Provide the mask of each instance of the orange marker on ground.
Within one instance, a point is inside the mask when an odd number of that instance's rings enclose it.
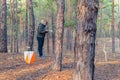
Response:
[[[35,61],[35,58],[34,51],[25,51],[24,54],[24,59],[26,63],[30,64]]]

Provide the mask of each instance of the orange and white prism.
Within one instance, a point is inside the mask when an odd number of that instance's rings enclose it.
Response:
[[[24,51],[24,59],[26,63],[30,64],[35,61],[35,56],[34,51]]]

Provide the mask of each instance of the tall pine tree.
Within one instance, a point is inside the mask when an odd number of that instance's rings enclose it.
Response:
[[[29,30],[29,34],[28,47],[29,45],[31,52],[33,49],[33,45],[34,37],[35,23],[34,13],[33,8],[33,4],[32,0],[28,0],[29,12],[29,20],[30,22],[29,27],[30,25]]]
[[[6,15],[7,17],[7,13],[6,9],[7,11],[6,0],[1,0],[2,2],[1,8],[2,8],[0,12],[0,52],[7,52],[7,26],[6,21],[7,23]]]
[[[64,25],[64,0],[57,0],[57,11],[58,9],[57,14],[57,23],[56,21],[57,24],[56,29],[56,33],[55,46],[56,44],[55,51],[55,58],[54,63],[55,61],[53,69],[56,70],[60,71],[62,67],[62,49],[63,45],[62,47],[63,43],[63,39]]]
[[[75,39],[75,55],[76,53],[75,58],[75,62],[74,67],[75,65],[74,76],[74,80],[94,80],[94,63],[95,51],[95,47],[96,31],[96,25],[98,10],[98,0],[76,0],[76,4],[77,20],[76,34]]]

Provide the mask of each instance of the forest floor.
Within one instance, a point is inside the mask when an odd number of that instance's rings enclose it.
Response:
[[[24,58],[24,57],[23,53],[4,53],[0,53],[0,80],[74,80],[72,79],[73,75],[73,65],[74,61],[73,56],[74,56],[73,52],[69,52],[71,51],[67,52],[63,56],[63,63],[62,70],[61,72],[55,71],[52,70],[53,60],[53,58],[52,53],[49,57],[48,54],[45,54],[45,58],[43,59],[42,59],[39,57],[37,51],[35,54],[35,62],[34,62],[31,64],[29,64],[25,63]],[[93,80],[120,80],[120,52],[115,53],[115,55],[109,50],[111,50],[110,46],[108,49],[107,45],[108,46],[112,44],[106,43],[107,58],[108,61],[105,61],[105,57],[103,51],[102,52],[103,46],[103,44],[96,47],[95,65],[95,79]],[[120,49],[118,48],[116,48],[116,51]],[[102,43],[97,43],[99,44],[103,43],[101,42]],[[107,42],[109,42],[108,40]]]
[[[72,80],[73,68],[73,58],[66,56],[64,57],[63,62],[63,68],[61,72],[53,71],[52,70],[52,65],[53,61],[52,57],[48,56],[45,57],[45,59],[40,59],[36,54],[36,59],[34,63],[30,64],[25,63],[23,59],[23,54],[18,54],[13,56],[13,54],[11,57],[11,54],[1,54],[0,52],[0,80]],[[107,62],[95,62],[95,80],[120,80],[120,61],[109,61]]]

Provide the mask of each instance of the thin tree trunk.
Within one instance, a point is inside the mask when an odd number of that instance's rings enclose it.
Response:
[[[120,22],[119,20],[118,27],[118,31],[119,43],[119,48],[120,46]]]
[[[16,0],[16,29],[17,27],[16,34],[16,49],[17,53],[19,53],[19,49],[18,42],[19,42],[18,35],[18,29],[19,29],[18,25],[17,21],[18,23],[18,15],[17,14],[18,10],[18,6],[17,8],[18,4],[18,1]]]
[[[119,48],[120,46],[120,20],[119,18],[118,27],[118,32],[119,44]],[[118,5],[118,15],[120,11],[120,5]],[[118,0],[118,4],[120,4],[120,0]],[[120,18],[120,15],[117,16]]]
[[[67,10],[68,8],[67,12],[68,20],[70,20],[71,16],[71,1],[70,0],[66,0],[68,1],[68,5],[67,3],[68,7]]]
[[[15,13],[15,6],[16,8],[15,4],[15,0],[13,0],[13,47],[14,51],[12,52],[16,52],[16,49],[15,44],[16,46],[15,42],[16,44],[15,39],[16,41],[15,37],[16,31],[15,33],[16,27],[15,28],[16,21],[15,16],[16,18]]]
[[[46,35],[47,39],[47,54],[50,54],[50,50],[49,43],[50,35],[48,34]],[[49,17],[48,12],[47,10],[46,13],[46,19],[49,20],[48,17]],[[47,27],[48,32],[49,31],[49,27]]]
[[[12,37],[10,39],[10,44],[11,42],[10,47],[11,45],[10,50],[11,54],[13,51],[13,0],[10,0],[10,23],[11,31],[10,29],[11,33],[10,31],[11,35],[10,37]]]
[[[49,43],[50,36],[51,35],[47,34],[47,54],[50,54],[50,50]],[[48,32],[49,31],[49,27],[47,27]]]
[[[72,48],[72,36],[71,31],[72,31],[70,27],[68,27],[67,30],[66,34],[67,42],[67,50],[71,50]]]
[[[105,58],[106,63],[108,59],[107,57],[106,44],[106,38],[105,40],[106,36],[106,33],[104,27],[103,29],[103,25],[102,24],[103,31],[101,32],[105,35],[103,35],[104,40],[103,44],[104,46],[103,45],[103,50]],[[102,18],[101,19],[102,21]]]
[[[2,0],[2,13],[0,15],[1,19],[2,18],[0,22],[0,52],[7,52],[7,23],[6,25],[7,19],[6,20],[7,16],[6,18],[7,14],[7,9],[6,0]]]
[[[107,57],[106,45],[105,40],[103,46],[104,44],[103,49],[103,50],[105,58],[105,62],[107,62],[108,58]]]
[[[26,17],[25,30],[25,36],[26,46],[28,46],[28,0],[26,0]]]
[[[20,28],[19,26],[20,33],[20,37],[19,42],[20,51],[23,51],[21,49],[23,46],[22,47],[23,43],[23,37],[24,39],[23,35],[24,29],[23,31],[24,27],[23,29],[22,18],[22,14],[20,14],[19,21],[20,25],[19,23]]]
[[[57,11],[58,9],[57,16],[57,20],[56,24],[57,22],[56,33],[56,37],[55,46],[56,44],[55,53],[56,57],[54,61],[55,62],[53,68],[55,70],[56,70],[60,71],[62,68],[62,51],[63,47],[62,49],[63,45],[62,47],[63,43],[63,36],[64,32],[63,34],[64,30],[64,0],[57,0]]]
[[[72,39],[71,28],[70,27],[72,26],[68,26],[67,28],[66,37],[67,43],[67,47],[66,45],[67,50],[71,50],[72,46]],[[67,12],[67,18],[69,22],[71,18],[71,1],[69,0],[67,0],[67,7],[68,5]]]
[[[47,54],[50,54],[50,51],[49,48],[50,50],[49,45],[49,40],[50,38],[48,33],[47,35]],[[48,29],[49,31],[49,26]]]
[[[77,55],[77,53],[75,52],[75,49],[76,47],[75,47],[76,46],[76,40],[75,40],[77,37],[75,37],[76,36],[76,30],[74,30],[74,65],[73,65],[75,69],[76,64],[75,63],[76,62],[76,59],[75,59]],[[75,0],[74,12],[75,12],[75,16],[74,18],[76,23],[76,28],[79,25],[77,24],[77,0]],[[74,80],[74,78],[75,76],[73,76],[73,80]],[[75,71],[74,72],[75,72]],[[75,74],[75,73],[74,73]]]
[[[33,4],[32,0],[28,0],[29,6],[29,15],[30,25],[29,30],[29,34],[28,47],[29,45],[31,52],[33,49],[33,45],[34,37],[35,23],[34,13],[33,8]]]
[[[112,53],[115,53],[115,36],[114,31],[115,33],[114,26],[114,0],[112,0],[112,23],[111,28],[112,40]]]
[[[100,24],[99,33],[100,37],[104,37],[102,36],[101,36],[100,32],[101,34],[103,27],[104,29],[102,21],[103,19],[103,14],[102,13],[103,9],[101,7],[100,11],[101,9],[100,13],[100,17],[101,19]]]
[[[14,43],[14,52],[17,53],[18,51],[17,47],[18,49],[18,36],[17,38],[18,34],[17,32],[18,32],[17,19],[17,1],[15,0],[16,1],[13,0],[13,15],[14,13],[13,18],[13,28],[14,26],[13,30],[14,34],[13,33],[14,37],[14,41],[13,39]]]
[[[17,18],[17,0],[16,0],[14,5],[15,5],[14,20],[15,24],[14,22],[14,30],[15,34],[14,35],[14,52],[18,53],[19,52],[18,49],[18,28],[17,21],[18,23]]]
[[[74,75],[74,79],[72,80],[94,80],[94,63],[95,51],[95,47],[96,31],[96,23],[97,19],[98,7],[98,0],[92,0],[92,3],[91,0],[77,0],[77,6],[76,4],[77,8],[77,25],[76,29],[75,44],[75,51],[74,51],[76,55],[75,56],[75,62],[74,66],[75,64]]]
[[[51,17],[52,15],[51,19],[52,23],[51,21],[52,25],[52,49],[54,55],[55,53],[55,49],[54,51],[55,47],[55,30],[54,17],[54,13],[52,11]]]

